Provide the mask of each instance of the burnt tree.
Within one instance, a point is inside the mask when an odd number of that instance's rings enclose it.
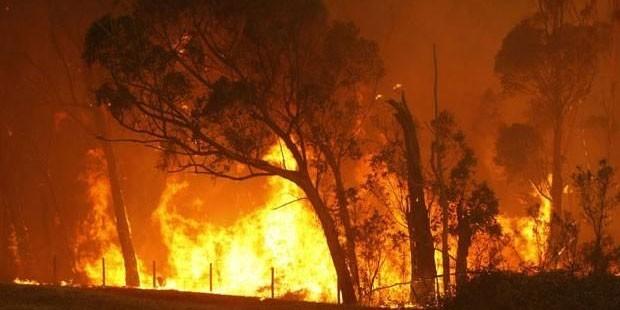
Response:
[[[394,116],[401,128],[403,137],[403,143],[405,148],[404,156],[406,164],[407,187],[408,193],[407,204],[405,212],[410,245],[411,261],[411,287],[412,299],[415,298],[417,302],[422,304],[429,303],[434,298],[435,290],[434,284],[437,273],[434,258],[434,246],[430,226],[429,216],[426,204],[424,189],[425,184],[421,164],[420,148],[418,139],[417,126],[406,102],[404,92],[403,92],[399,101],[393,100],[388,101],[394,110]]]

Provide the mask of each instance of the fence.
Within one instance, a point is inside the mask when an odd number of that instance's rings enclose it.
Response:
[[[443,274],[439,274],[431,278],[419,279],[416,280],[424,283],[428,280],[433,280],[435,288],[435,298],[437,302],[442,297],[440,293],[440,281],[442,281]],[[270,279],[269,283],[270,297],[275,300],[276,297],[276,271],[274,267],[270,267]],[[161,286],[158,280],[158,274],[157,263],[154,259],[151,265],[152,287],[153,289],[157,289]],[[395,283],[383,286],[372,288],[371,291],[374,292],[391,289],[392,288],[412,285],[410,280],[405,282]],[[58,281],[58,269],[57,267],[58,261],[55,255],[52,260],[52,285],[58,285],[62,283]],[[107,280],[106,262],[105,257],[101,257],[101,287],[107,287],[106,279]],[[214,271],[213,264],[209,263],[208,283],[209,293],[213,293],[214,287],[213,283]],[[336,291],[336,301],[339,305],[342,300],[342,292],[338,283],[335,285]],[[467,274],[469,276],[473,274],[479,274],[479,272],[472,271],[468,271]],[[451,273],[450,276],[456,277],[457,273]],[[444,292],[444,294],[451,294],[451,292]],[[416,292],[415,291],[411,293],[415,296]]]
[[[58,261],[56,256],[53,256],[51,270],[52,268],[51,285],[65,285],[64,282],[58,281]],[[108,272],[105,257],[102,257],[100,261],[101,277],[100,287],[104,287],[108,286],[107,280]],[[151,265],[151,269],[152,289],[157,289],[161,286],[158,280],[158,274],[157,263],[154,259]],[[270,291],[270,297],[275,300],[276,297],[275,291],[276,289],[276,271],[274,267],[270,267],[270,283],[269,287]],[[213,294],[214,287],[213,283],[214,271],[213,264],[209,263],[209,274],[208,282],[209,292]]]

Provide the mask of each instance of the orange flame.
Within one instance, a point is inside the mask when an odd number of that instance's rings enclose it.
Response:
[[[184,206],[174,204],[174,196],[187,188],[188,183],[174,178],[169,178],[158,207],[153,216],[153,220],[158,224],[168,251],[168,262],[170,273],[166,277],[164,287],[169,288],[196,291],[209,291],[209,263],[213,268],[213,291],[224,294],[270,296],[271,268],[275,268],[275,295],[318,301],[335,301],[337,284],[335,273],[320,225],[307,204],[302,201],[303,194],[293,183],[278,177],[272,177],[267,180],[272,192],[264,207],[240,219],[229,227],[220,227],[185,217],[179,212]],[[277,159],[283,155],[289,168],[294,161],[291,156],[275,146],[265,159],[274,162],[281,162]],[[202,205],[202,200],[195,200],[198,207]]]
[[[124,260],[119,245],[115,224],[110,205],[110,185],[106,172],[106,163],[101,150],[96,149],[88,151],[89,166],[82,178],[88,187],[88,195],[91,205],[91,209],[82,225],[76,239],[76,259],[79,270],[87,277],[89,284],[98,285],[103,283],[103,263],[101,259],[105,259],[105,279],[106,285],[115,286],[125,286]],[[148,274],[143,272],[141,280],[148,282]],[[139,261],[139,266],[144,265]]]
[[[512,218],[503,216],[499,216],[498,221],[502,227],[503,233],[509,237],[516,253],[525,264],[533,266],[540,266],[543,262],[545,254],[546,245],[549,233],[549,226],[551,219],[551,202],[536,191],[534,191],[532,195],[539,198],[540,202],[538,213],[535,217],[528,217]]]

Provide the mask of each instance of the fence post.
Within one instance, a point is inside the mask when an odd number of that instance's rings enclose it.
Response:
[[[156,266],[156,262],[154,259],[152,262],[152,280],[153,288],[156,289],[157,287],[156,279],[157,271]]]
[[[106,272],[105,261],[105,257],[102,257],[101,264],[102,262],[102,286],[105,287],[106,285]]]
[[[440,295],[438,279],[439,279],[439,275],[437,275],[435,276],[436,292],[436,302],[440,301],[439,300],[441,295]]]
[[[52,284],[55,285],[57,284],[57,256],[55,255],[53,256],[52,269]]]
[[[209,291],[211,292],[213,291],[212,274],[212,263],[209,263]]]
[[[341,281],[337,280],[337,304],[340,304],[341,303],[340,288],[340,282]]]
[[[274,299],[274,267],[271,267],[271,298]]]

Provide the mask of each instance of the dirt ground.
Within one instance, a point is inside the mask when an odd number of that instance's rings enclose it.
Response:
[[[134,309],[138,310],[181,309],[185,310],[228,309],[240,310],[271,309],[368,309],[370,308],[350,307],[328,304],[255,298],[160,290],[148,290],[121,288],[86,288],[43,286],[8,284],[0,284],[0,310],[16,309],[27,310],[86,309]]]

